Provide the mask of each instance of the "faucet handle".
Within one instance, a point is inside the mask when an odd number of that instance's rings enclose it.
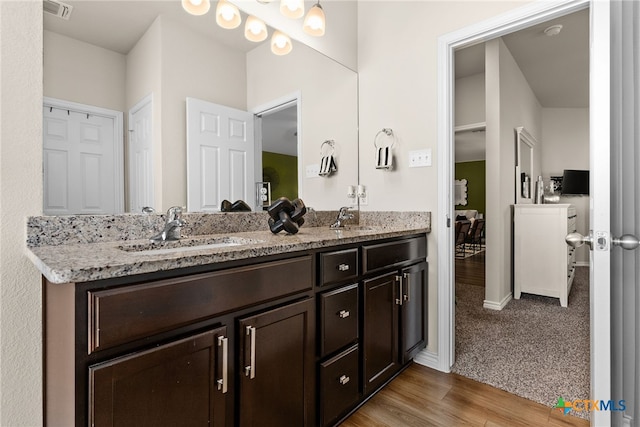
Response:
[[[178,206],[174,206],[170,208],[169,208],[167,212],[167,222],[177,220],[181,218],[182,212],[183,212],[182,207]]]
[[[344,206],[339,209],[339,213],[342,215],[346,214],[347,212],[350,208],[349,206]]]

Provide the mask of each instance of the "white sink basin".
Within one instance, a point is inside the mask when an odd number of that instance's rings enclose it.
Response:
[[[169,254],[192,251],[248,245],[262,243],[262,240],[233,237],[217,237],[213,238],[188,238],[177,241],[170,241],[155,243],[133,244],[119,246],[119,249],[129,252],[133,252],[139,255],[150,255]]]

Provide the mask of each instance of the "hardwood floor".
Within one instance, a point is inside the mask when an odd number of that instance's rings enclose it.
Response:
[[[554,409],[455,374],[446,374],[414,363],[364,405],[355,413],[341,424],[341,427],[365,427],[484,426],[488,427],[551,426],[590,426],[587,420],[563,414],[559,409]]]
[[[486,250],[470,257],[463,259],[455,259],[455,282],[458,283],[480,286],[485,286],[485,258]]]

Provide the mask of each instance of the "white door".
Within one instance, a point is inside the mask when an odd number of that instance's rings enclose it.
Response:
[[[120,124],[115,117],[101,115],[95,107],[45,100],[43,111],[43,211],[47,215],[96,214],[111,214],[123,212],[123,198],[121,160],[121,136],[117,133],[121,126],[121,113],[113,112],[120,115]]]
[[[141,213],[143,207],[154,207],[153,153],[153,133],[152,122],[153,106],[152,97],[150,94],[134,106],[129,112],[129,139],[128,158],[129,206],[129,212]]]
[[[255,201],[254,188],[255,184],[254,173],[254,144],[253,115],[247,112],[192,98],[187,98],[187,207],[188,211],[219,211],[223,199],[233,203],[238,200],[242,200],[254,209]]]
[[[612,5],[612,76],[612,135],[611,139],[612,167],[612,192],[611,196],[612,220],[611,230],[614,237],[625,234],[640,236],[640,127],[638,120],[640,113],[640,2],[614,1]],[[617,402],[624,401],[625,410],[612,412],[612,425],[631,426],[640,424],[640,314],[638,310],[640,303],[640,250],[627,251],[615,246],[611,251],[612,339],[612,401]]]

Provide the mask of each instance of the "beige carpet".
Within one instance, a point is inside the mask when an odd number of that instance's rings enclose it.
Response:
[[[501,311],[483,309],[484,287],[456,283],[456,362],[452,368],[453,372],[496,387],[525,398],[553,407],[561,396],[566,401],[589,398],[589,284],[588,267],[578,267],[576,273],[567,308],[562,308],[558,299],[524,294],[520,300],[513,300]],[[573,415],[588,418],[588,413],[571,411]]]

